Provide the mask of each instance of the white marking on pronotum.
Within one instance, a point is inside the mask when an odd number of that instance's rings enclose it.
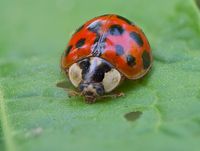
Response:
[[[82,73],[81,75],[82,71],[82,70],[77,63],[74,63],[69,69],[69,78],[72,83],[75,87],[78,87],[79,84],[82,80]]]
[[[121,80],[121,75],[116,69],[112,68],[109,72],[105,73],[105,75],[102,84],[103,82],[103,84],[105,91],[106,92],[110,92],[118,86]]]

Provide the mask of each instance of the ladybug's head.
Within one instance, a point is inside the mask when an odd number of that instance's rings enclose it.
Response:
[[[71,81],[74,86],[78,88],[81,93],[86,99],[87,102],[93,102],[99,97],[105,94],[106,93],[110,92],[119,85],[120,82],[122,77],[121,75],[111,64],[104,60],[98,57],[89,57],[91,58],[86,58],[75,63],[70,67],[68,72],[70,81]]]
[[[80,83],[79,86],[79,90],[80,90],[82,94],[85,98],[87,102],[94,102],[98,96],[100,96],[104,95],[105,92],[104,87],[101,83]]]

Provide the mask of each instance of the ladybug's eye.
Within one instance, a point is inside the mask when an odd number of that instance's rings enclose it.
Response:
[[[100,86],[96,88],[96,90],[97,94],[102,95],[104,94],[104,90],[102,86]]]
[[[109,92],[111,91],[118,86],[121,80],[121,75],[116,69],[112,68],[109,72],[105,73],[105,75],[102,83],[104,87],[105,91],[105,92]]]
[[[69,78],[72,83],[75,87],[78,87],[79,84],[82,80],[82,70],[77,63],[74,63],[69,69],[68,75],[69,73]]]

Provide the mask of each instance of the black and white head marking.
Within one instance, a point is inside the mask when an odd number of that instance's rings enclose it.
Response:
[[[110,92],[118,86],[121,81],[122,77],[118,70],[115,69],[111,64],[104,60],[98,57],[91,57],[79,61],[79,62],[73,64],[69,69],[69,78],[73,85],[79,89],[84,95],[93,96],[99,96],[104,94]]]

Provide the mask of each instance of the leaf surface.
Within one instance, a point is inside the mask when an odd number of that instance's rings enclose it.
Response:
[[[0,115],[1,119],[0,134],[0,149],[11,151],[62,151],[66,150],[99,151],[105,150],[116,151],[128,150],[153,151],[198,151],[200,139],[200,22],[199,11],[194,1],[190,0],[185,1],[175,0],[162,1],[158,0],[144,1],[145,0],[123,1],[117,0],[113,1],[71,0],[47,0],[38,0],[32,1],[28,0],[10,1],[3,0],[0,9],[1,24],[0,33]],[[64,90],[56,86],[59,82],[65,80],[67,86],[71,87],[70,83],[60,72],[59,64],[61,55],[72,33],[80,25],[91,18],[108,13],[116,13],[132,20],[142,28],[149,39],[152,47],[154,62],[151,72],[142,79],[135,81],[126,81],[117,89],[124,92],[126,96],[114,100],[108,99],[91,105],[85,104],[82,98],[69,98]]]

